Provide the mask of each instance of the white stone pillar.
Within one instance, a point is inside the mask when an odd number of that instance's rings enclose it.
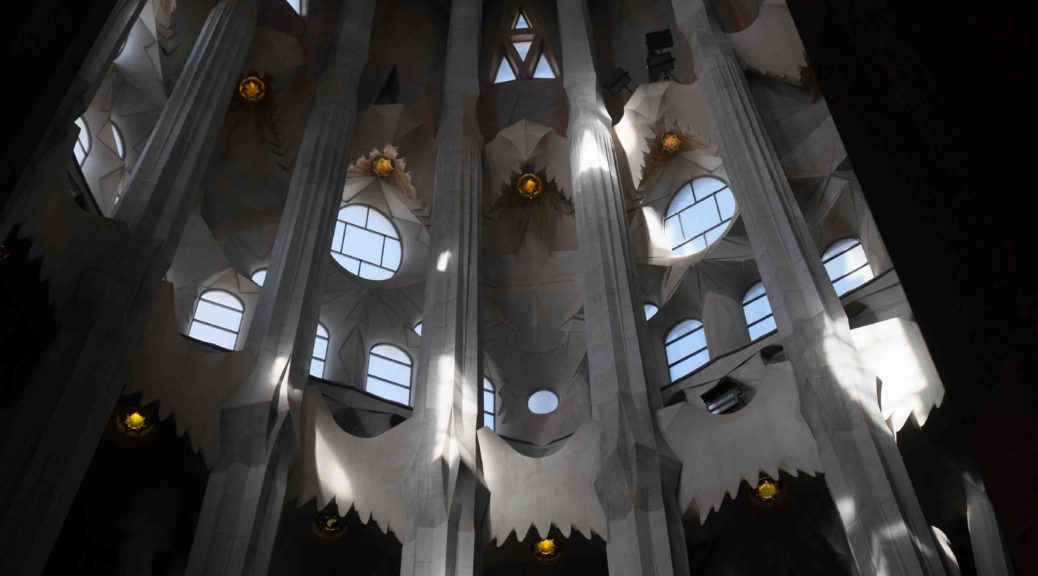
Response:
[[[267,273],[245,347],[256,359],[255,368],[221,412],[219,462],[211,472],[188,568],[188,574],[265,575],[282,509],[293,442],[284,441],[290,430],[283,427],[287,408],[279,393],[286,386],[295,391],[307,386],[320,305],[322,263],[328,259],[331,236],[346,179],[353,128],[356,120],[358,82],[367,60],[375,0],[345,0],[340,4],[336,36],[327,65],[319,78],[316,95],[290,181],[289,191],[272,251]]]
[[[125,226],[107,226],[98,230],[108,234],[110,250],[85,266],[74,300],[66,305],[62,328],[40,366],[23,402],[16,429],[25,435],[7,440],[0,463],[0,505],[5,511],[0,523],[0,573],[36,574],[42,570],[123,385],[124,370],[141,337],[164,273],[168,269],[182,234],[187,215],[199,196],[200,183],[255,30],[258,0],[221,0],[212,10],[178,82],[163,111],[128,184],[118,218]]]
[[[476,435],[480,422],[482,348],[479,337],[482,169],[482,141],[475,115],[479,92],[478,67],[482,0],[456,0],[452,1],[446,59],[444,104],[437,139],[438,150],[432,209],[430,265],[426,282],[421,350],[414,399],[414,414],[423,438],[413,463],[401,483],[408,523],[403,538],[401,576],[470,576],[476,573],[479,553],[475,522],[478,465]]]
[[[664,487],[677,485],[664,479],[665,469],[675,474],[678,468],[669,462],[655,423],[655,413],[661,402],[658,388],[648,390],[639,332],[648,333],[641,303],[637,302],[624,195],[611,125],[600,95],[589,38],[589,24],[584,0],[558,0],[558,19],[563,51],[563,81],[569,101],[568,137],[571,147],[571,170],[579,246],[584,259],[583,292],[588,339],[588,360],[593,416],[602,426],[601,463],[594,486],[608,519],[607,557],[610,573],[628,576],[657,576],[689,574],[680,514],[668,514],[668,508],[676,505],[674,494],[664,493]]]
[[[712,129],[726,167],[782,339],[797,375],[802,411],[818,443],[827,484],[842,520],[860,574],[939,575],[946,573],[900,457],[879,412],[875,397],[875,375],[865,368],[851,340],[847,318],[831,284],[781,166],[756,111],[743,74],[726,35],[710,17],[703,0],[671,0],[679,28],[691,44],[699,82],[709,108]]]
[[[993,507],[982,483],[968,478],[963,479],[966,496],[966,508],[967,523],[977,576],[1012,576],[1011,565],[1006,555],[997,520]]]

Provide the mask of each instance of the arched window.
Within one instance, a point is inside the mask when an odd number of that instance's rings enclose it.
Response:
[[[253,272],[251,276],[252,281],[259,286],[263,287],[267,274],[267,268],[260,268]]]
[[[689,374],[709,361],[709,353],[702,322],[695,319],[686,319],[679,323],[668,333],[665,344],[671,381],[674,382]]]
[[[339,211],[332,243],[332,257],[345,269],[355,275],[368,280],[385,280],[390,278],[398,271],[402,258],[402,244],[398,233],[390,220],[376,209],[361,204],[350,204],[342,207]]]
[[[492,382],[488,378],[483,378],[483,426],[495,430],[496,399],[495,388]]]
[[[303,4],[304,0],[287,0],[289,5],[291,6],[294,11],[301,15],[304,13],[304,8]]]
[[[371,393],[391,401],[406,405],[410,405],[410,394],[412,363],[411,358],[402,350],[393,345],[381,344],[373,347],[369,353],[366,390]]]
[[[658,313],[658,308],[655,304],[651,303],[644,303],[644,311],[646,320],[650,320],[653,317]]]
[[[422,335],[422,330],[423,324],[420,320],[412,328],[415,333],[420,336]]]
[[[869,265],[866,254],[859,240],[855,238],[846,238],[837,241],[830,245],[823,253],[822,260],[829,277],[839,297],[862,285],[875,277]]]
[[[557,79],[557,73],[548,54],[546,42],[540,31],[534,28],[525,13],[520,9],[513,19],[503,49],[504,54],[493,73],[494,77],[493,83],[498,84],[519,79]]]
[[[682,256],[698,253],[717,241],[724,233],[734,215],[736,206],[735,199],[726,183],[714,177],[697,178],[686,184],[676,192],[668,207],[664,224],[666,234],[672,250]]]
[[[775,330],[776,326],[771,307],[763,284],[759,282],[748,290],[743,298],[742,302],[751,342]]]
[[[326,328],[322,324],[318,323],[317,328],[310,369],[310,375],[318,378],[324,378],[324,373],[329,341],[329,334]]]
[[[238,298],[230,293],[220,290],[210,290],[203,293],[198,301],[188,335],[193,338],[230,350],[234,350],[244,311],[244,306]]]
[[[82,117],[75,120],[75,124],[80,130],[74,148],[74,153],[78,164],[81,166],[83,165],[91,147],[91,139],[88,127]]]

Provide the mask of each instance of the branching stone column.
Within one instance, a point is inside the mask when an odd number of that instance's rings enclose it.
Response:
[[[476,107],[479,96],[478,63],[482,0],[454,0],[451,5],[442,117],[437,136],[438,148],[432,212],[430,266],[426,282],[421,350],[414,399],[414,416],[423,438],[410,469],[400,484],[408,519],[403,541],[401,576],[473,576],[477,563],[476,535],[477,455],[476,432],[480,417],[482,348],[479,341],[481,200],[482,190],[482,143],[476,118]]]
[[[784,173],[757,114],[743,74],[727,38],[708,14],[703,0],[671,0],[679,27],[691,44],[699,81],[709,109],[712,128],[746,227],[783,343],[797,376],[802,411],[818,443],[828,488],[838,509],[860,574],[944,575],[944,569],[892,437],[882,421],[875,398],[875,377],[864,366],[853,344],[845,312],[831,284]]]
[[[178,82],[163,111],[125,191],[118,217],[125,225],[106,254],[86,266],[65,324],[43,361],[23,402],[23,411],[13,429],[25,431],[25,438],[8,438],[0,464],[0,508],[5,510],[0,526],[0,574],[32,574],[41,572],[120,392],[128,360],[140,340],[164,273],[172,261],[191,207],[197,202],[201,179],[255,31],[258,0],[221,0],[212,10]]]
[[[285,418],[287,404],[281,400],[292,390],[299,390],[307,385],[320,307],[322,261],[327,260],[334,224],[346,179],[352,135],[357,113],[358,81],[367,60],[375,0],[345,0],[340,4],[336,36],[327,66],[319,78],[316,95],[293,172],[265,280],[245,348],[256,358],[256,367],[221,413],[219,461],[210,475],[188,567],[188,574],[266,575],[283,504],[294,446]]]
[[[636,304],[626,208],[611,125],[600,95],[588,35],[589,29],[583,0],[558,0],[558,18],[564,58],[563,79],[568,98],[572,180],[579,244],[584,261],[583,284],[584,307],[588,328],[588,360],[593,416],[602,426],[601,461],[594,487],[605,509],[609,525],[607,556],[610,573],[628,576],[688,575],[688,564],[680,515],[666,512],[677,503],[673,494],[664,494],[664,485],[676,486],[676,482],[665,482],[664,468],[675,474],[677,469],[662,451],[666,450],[658,434],[654,416],[661,403],[658,390],[648,391],[638,330],[645,331],[641,304]]]

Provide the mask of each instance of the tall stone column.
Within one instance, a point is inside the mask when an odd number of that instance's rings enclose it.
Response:
[[[985,488],[980,480],[965,476],[963,480],[966,496],[966,511],[967,523],[977,576],[1012,576],[1013,572],[1003,543],[995,513]]]
[[[197,202],[201,179],[255,31],[258,0],[221,0],[212,10],[176,86],[165,107],[126,188],[118,219],[125,225],[108,238],[109,251],[86,266],[73,301],[63,310],[64,325],[40,366],[23,402],[15,429],[25,434],[7,439],[0,462],[0,509],[6,510],[0,522],[0,574],[33,574],[41,572],[120,392],[128,361],[140,340],[164,273],[172,261],[191,207]]]
[[[245,347],[256,359],[254,370],[221,412],[219,461],[211,472],[188,566],[188,574],[258,575],[266,574],[283,503],[288,469],[294,456],[290,429],[285,426],[286,405],[281,394],[306,387],[320,309],[322,263],[328,258],[331,236],[346,180],[351,140],[357,113],[358,81],[367,60],[375,0],[343,0],[339,10],[336,34],[328,62],[318,81],[316,95],[292,174],[288,195],[273,247],[267,273]]]
[[[667,482],[663,471],[677,472],[658,433],[654,417],[661,403],[659,389],[648,390],[639,331],[647,338],[642,306],[636,300],[625,200],[611,125],[600,94],[588,35],[589,25],[584,0],[558,0],[558,19],[564,59],[563,80],[569,103],[568,137],[571,145],[571,170],[579,246],[584,259],[583,291],[588,340],[588,360],[593,417],[602,425],[601,464],[594,486],[609,520],[607,555],[610,573],[631,576],[687,575],[689,571],[680,515],[667,510],[677,505],[673,494],[664,491],[664,485],[676,486],[676,482]]]
[[[740,209],[783,342],[797,375],[802,411],[818,443],[827,484],[842,520],[860,574],[943,575],[945,571],[900,457],[875,402],[875,375],[865,368],[851,340],[847,317],[826,273],[791,189],[756,111],[743,74],[727,38],[708,13],[703,0],[671,0],[679,28],[691,44],[699,82],[708,105],[712,127]]]
[[[408,517],[402,555],[401,576],[472,576],[479,562],[475,522],[477,486],[477,454],[476,431],[480,422],[482,348],[479,341],[481,200],[482,190],[482,142],[476,118],[476,107],[479,96],[478,64],[482,0],[455,0],[451,3],[443,109],[437,137],[438,148],[432,210],[431,261],[426,282],[421,349],[414,401],[414,414],[423,438],[415,458],[401,485]]]

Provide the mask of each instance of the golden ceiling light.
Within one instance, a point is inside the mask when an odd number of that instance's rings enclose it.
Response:
[[[539,176],[533,173],[528,172],[522,174],[518,179],[516,183],[516,187],[519,194],[523,199],[530,200],[539,197],[543,190],[543,181]]]
[[[681,139],[676,133],[667,133],[662,137],[661,142],[662,148],[667,152],[672,154],[680,150],[681,143]]]
[[[774,501],[779,495],[782,489],[780,483],[769,476],[762,474],[756,487],[753,492],[761,501],[766,502]]]
[[[559,554],[559,546],[555,543],[554,539],[546,538],[548,539],[542,539],[536,542],[533,547],[533,552],[536,559],[540,561],[550,562],[556,559]]]
[[[385,177],[391,174],[394,169],[394,164],[392,159],[386,156],[379,156],[373,161],[372,166],[374,173],[380,177]]]
[[[325,512],[317,516],[312,523],[312,529],[315,535],[324,540],[336,540],[346,533],[347,527],[345,519],[332,512]]]
[[[133,438],[140,438],[150,433],[153,429],[153,422],[149,414],[144,409],[136,408],[130,408],[121,411],[116,422],[119,431],[124,435]]]
[[[266,84],[260,76],[252,75],[248,75],[240,80],[238,87],[239,93],[245,101],[252,103],[260,102],[266,94],[267,89]]]

